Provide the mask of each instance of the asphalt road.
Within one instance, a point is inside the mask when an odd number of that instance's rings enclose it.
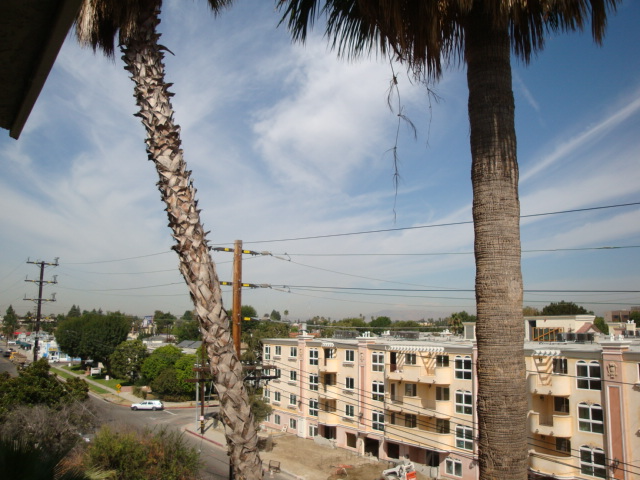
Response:
[[[0,373],[5,372],[9,372],[9,374],[13,376],[17,376],[17,371],[16,367],[9,359],[4,357],[0,354]],[[3,351],[3,352],[7,349],[3,346],[1,347]]]
[[[91,397],[91,401],[97,406],[102,424],[109,424],[115,430],[129,426],[140,428],[159,428],[164,427],[182,431],[186,425],[195,429],[195,408],[172,409],[161,411],[132,411],[129,407],[116,405],[105,401],[101,398]],[[228,457],[226,453],[226,449],[222,449],[211,443],[189,434],[185,433],[184,437],[188,444],[195,447],[200,451],[203,464],[201,473],[203,480],[214,480],[229,479]]]

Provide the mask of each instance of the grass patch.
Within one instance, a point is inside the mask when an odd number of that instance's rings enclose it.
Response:
[[[66,379],[75,377],[77,376],[63,370],[65,369],[69,370],[68,367],[57,368],[59,367],[52,367],[51,370],[55,372],[57,375]],[[100,394],[104,394],[113,393],[110,391],[95,385],[87,382],[89,389],[93,392]]]

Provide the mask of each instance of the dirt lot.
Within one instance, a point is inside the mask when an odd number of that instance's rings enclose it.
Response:
[[[272,460],[280,461],[280,465],[282,469],[305,480],[331,480],[338,479],[361,480],[377,480],[382,478],[381,471],[394,466],[387,461],[379,461],[375,458],[358,456],[346,450],[319,445],[312,440],[299,438],[293,435],[283,434],[275,434],[271,437],[273,446],[272,451],[261,450],[260,456],[265,466]],[[418,480],[429,480],[424,475],[418,475]]]

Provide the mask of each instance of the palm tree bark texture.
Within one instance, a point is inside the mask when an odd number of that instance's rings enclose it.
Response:
[[[522,314],[523,281],[521,272],[520,213],[518,190],[518,171],[510,56],[510,44],[507,18],[497,21],[482,10],[481,3],[475,2],[465,25],[465,51],[469,94],[468,105],[472,162],[473,210],[475,240],[477,325],[476,330],[478,357],[477,365],[478,387],[477,406],[480,479],[527,479],[528,460],[526,375],[524,357],[524,324]]]
[[[210,367],[220,399],[221,409],[230,456],[237,478],[251,480],[262,478],[262,468],[257,447],[257,435],[243,378],[243,368],[234,349],[228,316],[223,307],[219,280],[211,256],[197,206],[196,193],[183,157],[179,126],[174,123],[168,85],[165,81],[163,47],[158,44],[159,7],[151,5],[141,12],[136,30],[121,47],[126,68],[135,84],[135,96],[139,111],[136,115],[140,117],[146,130],[147,157],[155,164],[159,176],[158,187],[165,203],[170,227],[177,243],[173,248],[179,255],[181,272],[189,288],[210,360]]]

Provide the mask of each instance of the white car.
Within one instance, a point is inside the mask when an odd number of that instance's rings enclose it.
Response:
[[[131,407],[132,410],[151,410],[155,411],[164,409],[163,403],[159,400],[145,400],[144,402],[132,404]]]

